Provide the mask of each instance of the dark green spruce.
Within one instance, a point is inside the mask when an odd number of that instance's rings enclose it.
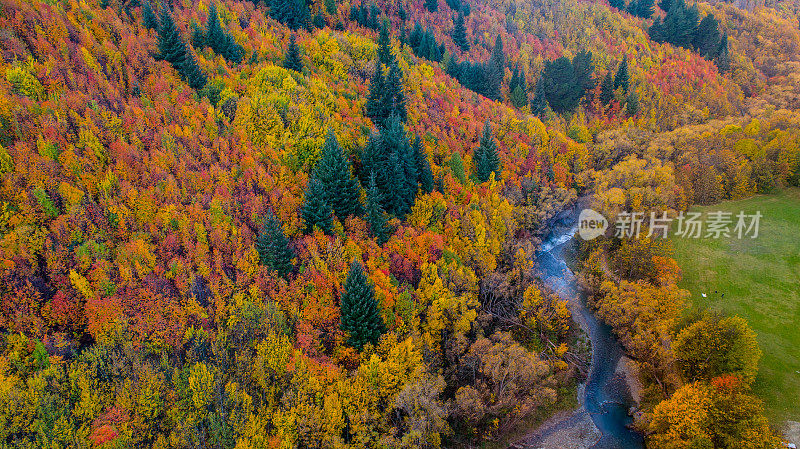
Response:
[[[143,4],[142,8],[143,26],[148,29],[159,29],[159,24],[158,19],[155,14],[149,1],[148,1]]]
[[[285,277],[293,270],[292,259],[294,255],[282,226],[271,209],[266,216],[260,233],[256,242],[256,246],[259,256],[260,264],[266,266],[271,270],[277,272],[279,276]]]
[[[348,334],[348,345],[360,351],[368,343],[375,345],[385,331],[385,327],[378,302],[376,301],[374,286],[364,272],[362,264],[355,260],[351,264],[345,285],[345,291],[340,301],[341,321],[341,328]]]
[[[351,166],[332,129],[328,133],[320,154],[319,160],[316,164],[314,171],[314,178],[322,184],[326,203],[330,205],[338,219],[343,222],[349,216],[359,214],[361,206],[359,202],[359,188],[358,181],[352,177]]]
[[[500,180],[501,168],[496,145],[489,122],[487,121],[484,127],[483,133],[480,140],[479,145],[475,150],[473,156],[473,160],[475,167],[475,175],[479,181],[484,182],[488,181],[492,173],[495,173],[495,179]]]
[[[324,185],[313,176],[309,182],[301,211],[301,215],[305,225],[304,229],[304,233],[308,234],[312,233],[315,226],[320,228],[324,233],[332,233],[332,209],[326,200],[326,194]]]
[[[302,73],[303,68],[302,61],[300,55],[300,51],[296,41],[296,36],[292,33],[290,40],[288,48],[283,63],[283,67],[289,70],[293,70]]]

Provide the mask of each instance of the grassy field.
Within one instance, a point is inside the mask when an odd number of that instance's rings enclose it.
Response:
[[[757,239],[731,237],[718,239],[704,238],[696,239],[674,238],[675,257],[683,271],[682,287],[690,291],[694,305],[710,308],[745,317],[758,335],[758,340],[764,353],[754,388],[756,393],[765,400],[768,414],[773,420],[780,421],[787,419],[800,421],[800,189],[792,189],[773,195],[761,195],[747,199],[693,209],[700,212],[727,211],[735,215],[742,211],[749,213],[761,212],[760,232]]]

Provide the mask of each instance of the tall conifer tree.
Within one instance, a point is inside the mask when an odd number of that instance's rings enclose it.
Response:
[[[302,73],[303,68],[302,61],[300,57],[300,53],[299,48],[296,41],[296,37],[293,33],[290,38],[289,46],[286,53],[283,65],[283,67],[289,70],[293,70]]]
[[[301,210],[301,214],[305,225],[304,229],[304,233],[308,234],[313,232],[314,225],[318,227],[324,232],[329,233],[332,231],[332,209],[326,200],[326,194],[324,185],[313,176],[309,183]]]
[[[625,92],[627,92],[629,85],[629,71],[628,66],[627,55],[628,54],[624,55],[621,63],[617,70],[614,80],[614,90],[622,87]]]
[[[320,154],[320,158],[315,167],[314,176],[322,185],[326,203],[330,205],[338,219],[343,222],[348,216],[358,214],[360,210],[358,182],[352,177],[350,163],[346,157],[332,129],[328,133]]]
[[[454,21],[454,28],[452,32],[452,37],[453,41],[461,50],[465,52],[469,51],[470,45],[467,39],[464,18],[463,14],[459,14]]]
[[[381,314],[379,305],[375,297],[374,286],[364,272],[362,264],[354,260],[351,265],[345,285],[345,291],[340,301],[341,327],[348,335],[348,344],[360,351],[368,343],[375,345],[385,331],[385,326]]]
[[[291,272],[293,268],[292,264],[293,252],[289,245],[289,241],[285,234],[282,226],[271,210],[269,210],[263,224],[261,232],[258,237],[255,245],[259,255],[260,264],[266,266],[270,269],[277,272],[279,276],[284,277]]]

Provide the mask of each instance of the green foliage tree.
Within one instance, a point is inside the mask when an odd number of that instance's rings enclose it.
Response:
[[[715,56],[714,61],[718,68],[720,72],[724,73],[730,71],[730,58],[728,46],[728,36],[726,32],[721,39]]]
[[[547,98],[545,82],[542,76],[536,83],[534,95],[531,101],[531,112],[538,117],[542,118],[546,115],[547,109],[549,106],[547,102]]]
[[[385,110],[389,115],[396,114],[403,123],[407,120],[407,115],[406,98],[402,78],[402,74],[399,66],[396,61],[392,61],[386,81],[383,101]]]
[[[274,19],[294,30],[302,28],[309,28],[311,20],[310,10],[306,0],[268,0],[270,16]]]
[[[700,21],[693,39],[693,46],[696,52],[708,59],[715,58],[721,39],[717,21],[713,14],[709,13]]]
[[[301,210],[301,215],[305,225],[304,230],[306,234],[313,232],[315,225],[325,232],[329,234],[332,230],[332,208],[327,202],[325,188],[322,182],[312,177],[309,183]]]
[[[648,19],[653,15],[654,11],[654,0],[632,0],[628,7],[631,13],[632,14],[638,17]]]
[[[375,70],[370,85],[369,95],[365,107],[365,115],[371,119],[377,125],[382,125],[386,118],[389,116],[388,109],[384,103],[385,91],[385,86],[386,82],[381,64],[377,60],[375,64]]]
[[[512,73],[512,77],[509,83],[509,99],[514,106],[521,109],[529,104],[528,97],[526,76],[524,70],[520,70],[519,66],[517,65]]]
[[[608,71],[603,79],[601,85],[601,89],[599,99],[603,105],[609,105],[614,97],[614,83],[613,78],[610,71]]]
[[[163,60],[168,61],[182,76],[192,88],[196,90],[201,89],[205,86],[207,79],[205,75],[198,66],[193,54],[187,49],[187,45],[182,39],[170,13],[168,8],[164,7],[161,13],[158,41],[159,53],[158,57]]]
[[[622,88],[624,92],[627,92],[629,87],[630,82],[630,78],[628,64],[627,53],[623,58],[617,70],[616,74],[614,78],[614,89]]]
[[[284,277],[293,270],[292,259],[294,255],[281,224],[274,215],[273,210],[269,210],[266,216],[260,233],[256,241],[256,248],[258,252],[260,264],[266,266],[270,269],[278,273],[278,275]]]
[[[464,18],[463,14],[459,13],[459,14],[454,20],[454,27],[451,36],[455,45],[465,52],[469,51],[470,45],[467,39]]]
[[[362,154],[361,163],[362,183],[367,184],[370,174],[375,173],[377,187],[380,191],[381,205],[385,211],[399,217],[404,217],[410,210],[414,202],[418,188],[418,177],[417,162],[402,122],[396,114],[392,114],[384,127],[379,128],[377,133],[373,134]]]
[[[688,7],[684,0],[674,0],[670,2],[670,7],[662,23],[661,19],[656,19],[650,29],[649,33],[652,39],[657,42],[665,42],[691,50],[694,41],[698,26],[699,16],[699,11],[696,4]]]
[[[489,180],[491,173],[495,172],[495,179],[500,180],[501,169],[495,141],[492,135],[491,124],[487,121],[484,127],[483,133],[478,146],[475,150],[473,155],[473,159],[475,167],[475,175],[481,182],[485,182]]]
[[[332,129],[328,133],[320,154],[320,158],[315,167],[314,176],[322,185],[326,203],[332,207],[334,214],[343,222],[349,215],[356,215],[360,212],[361,206],[359,202],[359,190],[358,181],[352,177],[350,162],[346,157]]]
[[[389,73],[385,76],[380,62],[376,61],[374,74],[370,86],[370,92],[365,107],[365,115],[371,119],[376,126],[381,127],[385,126],[389,118],[395,114],[403,123],[407,118],[406,98],[402,78],[402,74],[398,64],[393,60],[389,68]]]
[[[630,116],[634,116],[638,113],[639,109],[638,96],[635,92],[630,92],[626,100],[626,113]]]
[[[177,69],[183,66],[184,60],[186,57],[186,46],[181,37],[168,8],[164,7],[161,11],[160,23],[158,39],[159,58],[168,62]]]
[[[324,4],[326,12],[329,16],[333,16],[336,15],[337,9],[337,5],[336,0],[324,0]]]
[[[197,23],[193,21],[191,25],[191,35],[190,39],[191,43],[194,48],[203,48],[207,46],[206,35],[205,30]]]
[[[365,273],[361,263],[355,260],[351,264],[345,285],[345,290],[340,302],[341,320],[341,327],[348,335],[348,344],[360,351],[368,343],[375,345],[385,331],[385,326],[381,314],[379,305],[375,297],[374,287]]]
[[[425,0],[424,4],[426,9],[431,12],[436,12],[438,9],[438,0]]]
[[[207,78],[206,76],[199,67],[193,54],[187,52],[186,56],[185,56],[182,68],[180,70],[187,83],[192,89],[199,90],[203,89],[207,83]]]
[[[207,25],[205,35],[205,44],[209,46],[215,53],[222,56],[227,60],[234,63],[241,63],[242,57],[244,51],[242,47],[236,43],[232,36],[222,28],[215,3],[212,3],[209,10]]]
[[[734,374],[747,384],[752,383],[756,376],[761,353],[755,334],[744,319],[736,316],[726,317],[713,313],[709,313],[701,319],[687,326],[679,332],[673,344],[674,352],[685,378],[690,381],[704,380],[709,381],[716,377],[727,374]]]
[[[545,96],[550,107],[556,112],[561,114],[573,111],[577,106],[591,83],[592,64],[591,59],[591,52],[582,52],[577,53],[572,62],[565,57],[546,62],[542,75]]]
[[[148,29],[159,29],[159,23],[158,19],[155,14],[149,1],[145,1],[142,7],[143,26]]]
[[[384,20],[381,25],[378,40],[378,49],[377,54],[379,63],[388,66],[392,65],[394,62],[394,56],[391,50],[391,37],[390,37],[388,20]]]
[[[290,38],[289,46],[286,53],[283,63],[283,67],[289,70],[293,70],[302,73],[303,67],[302,61],[300,55],[300,51],[296,41],[296,37],[293,33]]]
[[[418,175],[419,175],[419,182],[421,189],[424,193],[430,193],[433,189],[433,177],[431,167],[424,149],[421,139],[418,134],[415,138],[412,149],[416,163]]]
[[[624,10],[626,6],[625,1],[626,0],[609,0],[609,5],[612,7],[620,10]]]

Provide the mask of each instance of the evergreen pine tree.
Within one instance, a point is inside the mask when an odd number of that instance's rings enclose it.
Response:
[[[195,90],[199,90],[206,86],[207,82],[207,77],[198,66],[195,58],[192,53],[187,52],[182,66],[180,71],[189,86]]]
[[[391,38],[389,32],[388,20],[384,20],[381,26],[378,41],[378,49],[377,54],[379,63],[389,66],[394,62],[394,57],[391,51]]]
[[[555,60],[546,62],[541,76],[548,105],[557,113],[562,114],[574,110],[578,105],[580,98],[574,66],[567,58],[563,56]]]
[[[573,58],[572,63],[575,75],[574,86],[572,90],[573,97],[577,98],[575,101],[577,107],[577,102],[585,95],[586,91],[594,88],[594,82],[592,78],[592,75],[594,68],[592,60],[592,53],[589,51],[581,50]]]
[[[413,152],[416,163],[420,187],[424,193],[430,193],[433,189],[433,177],[431,167],[424,149],[421,138],[417,135],[414,140],[413,147]]]
[[[382,197],[375,180],[375,174],[371,172],[367,190],[366,215],[366,220],[370,227],[372,235],[376,238],[377,242],[381,246],[387,242],[389,238],[389,234],[385,212],[381,205]]]
[[[726,32],[721,39],[714,59],[719,71],[723,73],[730,70],[730,59],[728,45],[728,37]]]
[[[225,33],[220,24],[216,6],[216,3],[211,3],[208,14],[206,36],[206,44],[216,53],[220,55],[224,53],[225,47],[228,43],[226,39]]]
[[[284,277],[293,270],[292,259],[294,256],[293,252],[289,245],[289,241],[285,234],[281,224],[274,215],[273,210],[269,210],[263,224],[261,232],[256,241],[256,248],[258,252],[260,264],[266,266],[271,270],[276,271],[278,275]]]
[[[370,92],[365,107],[365,115],[371,119],[375,125],[382,126],[388,116],[387,108],[384,102],[385,98],[385,86],[386,82],[384,76],[382,66],[377,60],[375,66],[375,71],[370,84]]]
[[[718,27],[718,23],[713,14],[709,13],[700,21],[693,40],[693,46],[696,52],[708,59],[713,58],[718,47],[721,37]]]
[[[347,159],[332,129],[329,131],[321,151],[320,158],[315,167],[314,178],[322,184],[326,203],[330,205],[338,219],[343,222],[348,216],[358,214],[360,209],[359,198],[359,189],[358,182],[352,177],[350,163]]]
[[[289,46],[286,53],[283,65],[283,67],[289,70],[293,70],[302,73],[303,68],[302,61],[300,57],[300,53],[299,48],[296,41],[296,37],[293,33],[290,38]]]
[[[155,14],[149,1],[146,1],[142,8],[143,26],[148,29],[158,29],[159,25],[158,19]]]
[[[525,74],[524,70],[520,70],[517,65],[512,75],[509,85],[509,99],[514,106],[518,108],[522,108],[528,105],[528,101],[527,84],[525,78]]]
[[[418,173],[416,159],[406,134],[405,129],[397,114],[392,114],[378,132],[372,135],[361,156],[361,175],[362,183],[367,184],[371,173],[375,174],[377,186],[381,194],[381,205],[386,212],[402,218],[407,214],[413,204],[418,188]]]
[[[634,14],[639,17],[643,18],[648,19],[653,15],[654,11],[654,0],[636,0],[634,4],[635,4],[635,10]]]
[[[610,71],[608,71],[605,76],[601,85],[601,90],[599,99],[603,105],[609,105],[614,97],[614,82]]]
[[[270,0],[270,16],[294,30],[302,28],[309,28],[311,19],[310,12],[305,0]]]
[[[531,101],[531,112],[538,117],[542,118],[545,116],[548,106],[545,89],[545,82],[541,76],[536,85],[533,98]]]
[[[637,94],[634,92],[630,92],[627,98],[627,102],[626,111],[629,116],[633,116],[637,114],[639,109],[638,98]]]
[[[511,78],[509,82],[509,92],[513,92],[514,88],[515,89],[519,82],[519,65],[517,64],[513,69]]]
[[[200,27],[196,22],[192,22],[191,29],[192,27],[191,38],[191,43],[194,48],[203,48],[207,46],[205,30]]]
[[[673,4],[674,0],[660,0],[658,4],[659,8],[666,13],[667,12],[671,9]]]
[[[312,177],[309,183],[301,210],[301,214],[305,225],[304,233],[308,234],[313,232],[314,225],[318,227],[324,232],[329,233],[332,231],[332,210],[330,205],[325,200],[326,194],[324,185],[318,180]]]
[[[621,10],[624,10],[626,6],[625,4],[625,0],[609,0],[609,3],[611,7]]]
[[[662,43],[666,41],[665,36],[665,32],[664,25],[660,17],[656,17],[651,25],[648,30],[648,34],[651,40],[655,42]]]
[[[485,72],[486,84],[483,93],[488,99],[499,100],[501,92],[501,87],[505,72],[505,56],[503,50],[503,43],[499,34],[496,39],[490,59],[485,66]]]
[[[407,112],[405,95],[401,72],[399,66],[396,61],[392,61],[387,79],[386,78],[384,97],[382,101],[384,105],[384,109],[389,115],[396,114],[403,123],[407,120]]]
[[[183,67],[186,56],[186,46],[181,37],[168,8],[164,7],[161,12],[158,40],[159,54],[159,58],[168,62],[179,71]]]
[[[488,181],[492,172],[494,172],[496,181],[500,179],[500,164],[495,141],[492,135],[491,126],[487,120],[484,127],[483,133],[478,146],[474,153],[475,175],[482,182]]]
[[[495,41],[491,56],[491,62],[502,71],[504,71],[506,65],[506,61],[503,46],[503,42],[501,36],[498,34]]]
[[[629,74],[627,58],[627,54],[624,55],[621,63],[617,70],[616,74],[614,78],[614,90],[622,87],[625,92],[627,92],[629,85]]]
[[[469,51],[470,46],[466,34],[466,30],[464,20],[464,16],[461,14],[459,14],[454,21],[454,28],[452,32],[452,37],[453,41],[461,50],[465,52]]]
[[[425,0],[424,6],[425,4],[426,9],[431,12],[436,12],[438,9],[438,0]]]
[[[182,40],[169,11],[166,7],[162,9],[160,23],[158,40],[159,52],[159,58],[168,61],[182,76],[193,89],[197,90],[201,89],[206,85],[207,79],[205,75],[198,66],[193,54],[187,48],[187,44]]]
[[[324,4],[325,8],[326,11],[329,16],[333,16],[336,15],[337,9],[337,7],[336,0],[324,0]]]
[[[345,291],[340,301],[341,321],[341,327],[348,335],[348,344],[360,351],[368,343],[375,345],[385,331],[385,327],[375,295],[374,286],[364,272],[362,264],[354,260],[351,265],[345,285]]]

